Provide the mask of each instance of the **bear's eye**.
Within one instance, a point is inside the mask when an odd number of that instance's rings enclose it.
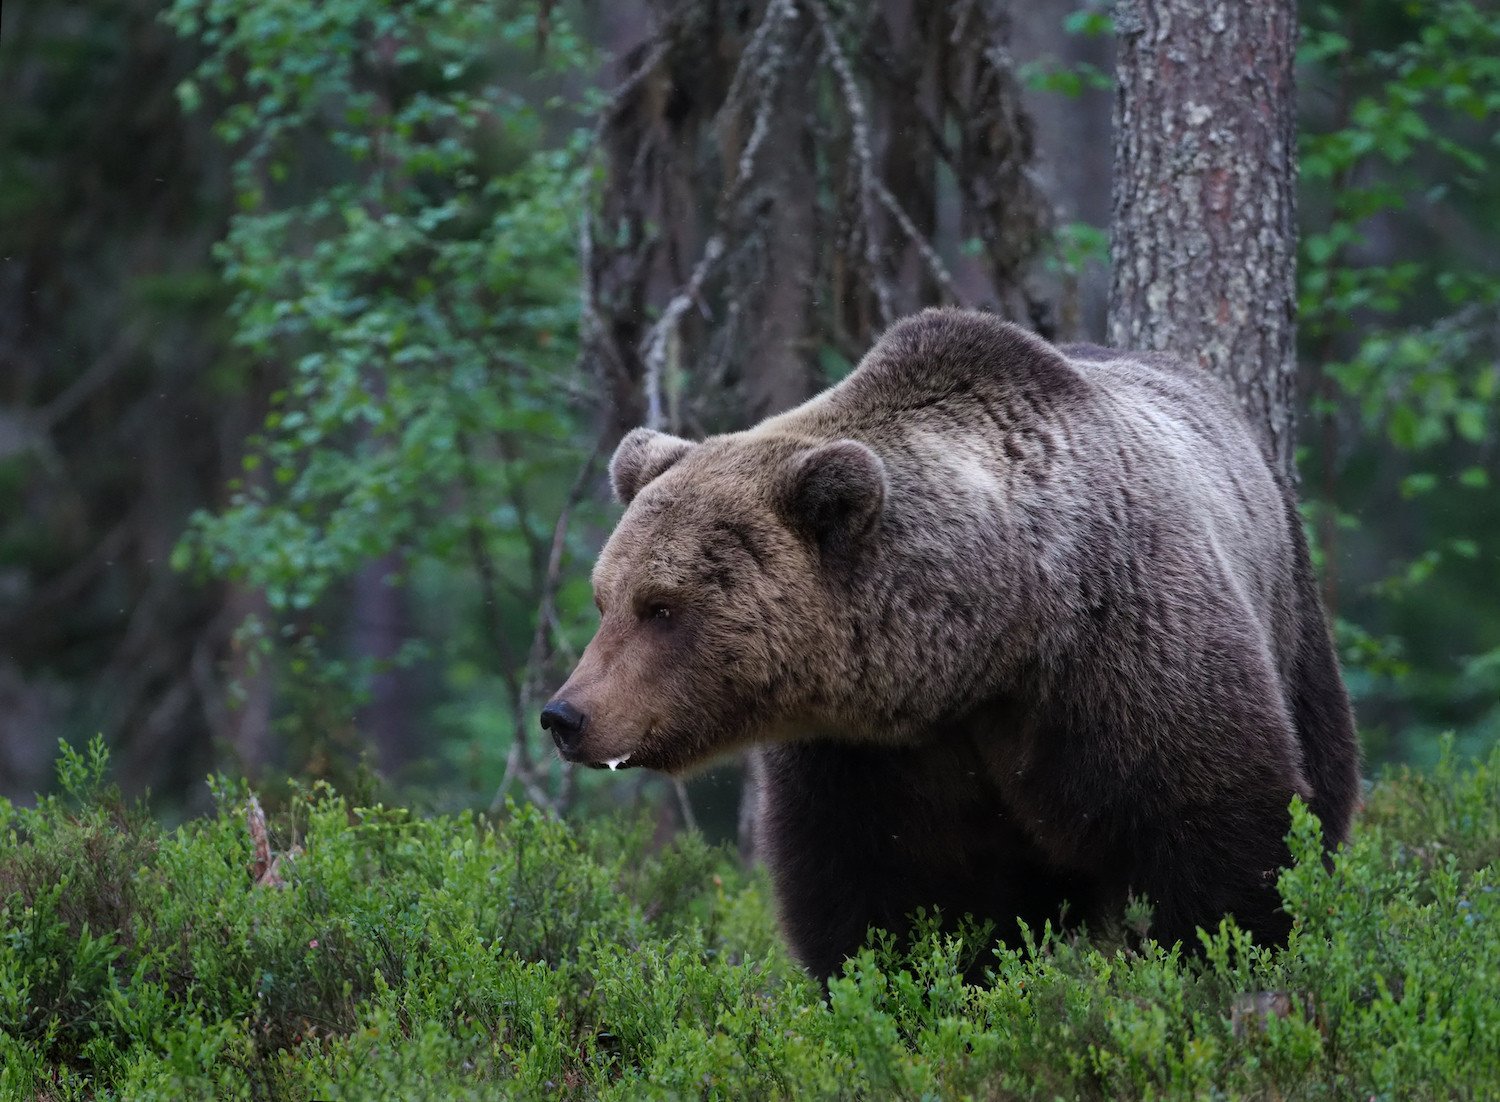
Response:
[[[650,621],[663,622],[669,621],[673,615],[673,609],[663,601],[653,601],[646,606],[643,613],[643,619]]]

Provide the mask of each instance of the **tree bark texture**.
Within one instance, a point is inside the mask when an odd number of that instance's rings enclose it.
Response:
[[[928,304],[955,303],[984,307],[1052,335],[1054,307],[1036,279],[1036,256],[1051,231],[1052,208],[1034,180],[1032,137],[1005,46],[1006,22],[997,0],[883,0],[867,5],[839,5],[820,0],[707,0],[690,4],[645,0],[657,29],[622,55],[616,95],[600,121],[601,192],[584,241],[584,360],[604,384],[603,434],[606,446],[640,423],[692,435],[738,428],[800,401],[827,383],[828,354],[852,364],[889,323]]]
[[[1117,63],[1109,337],[1118,347],[1177,352],[1231,383],[1284,473],[1293,476],[1295,352],[1295,128],[1294,59],[1297,19],[1293,0],[1150,0],[1125,0],[1116,7]]]
[[[387,777],[395,774],[414,757],[409,687],[407,673],[396,663],[403,641],[411,636],[405,590],[390,583],[389,578],[401,572],[404,564],[396,553],[368,562],[355,576],[351,595],[352,653],[378,663],[370,683],[370,699],[360,717],[359,728],[373,742],[379,767]]]
[[[788,55],[770,115],[780,121],[765,135],[761,154],[766,164],[762,186],[754,197],[751,219],[763,227],[760,235],[748,235],[758,247],[747,251],[745,287],[755,297],[733,305],[750,316],[735,325],[748,343],[741,379],[746,420],[753,423],[801,403],[817,390],[812,339],[817,288],[819,220],[816,206],[799,200],[817,190],[815,138],[810,119],[799,109],[813,97],[818,54],[813,36],[805,33],[791,37],[785,48]],[[735,147],[736,158],[744,153],[742,146]]]

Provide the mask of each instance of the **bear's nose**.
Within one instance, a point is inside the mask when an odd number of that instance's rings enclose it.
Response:
[[[553,700],[544,707],[540,715],[541,726],[550,732],[557,747],[564,755],[570,754],[576,747],[586,725],[588,718],[565,700]]]

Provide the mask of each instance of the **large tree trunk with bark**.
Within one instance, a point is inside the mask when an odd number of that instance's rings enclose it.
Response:
[[[1173,351],[1191,358],[1231,383],[1254,421],[1265,429],[1268,445],[1285,474],[1293,475],[1295,351],[1295,132],[1294,55],[1298,17],[1292,0],[1241,3],[1236,0],[1128,0],[1116,6],[1117,76],[1109,326],[1111,343],[1124,348]]]

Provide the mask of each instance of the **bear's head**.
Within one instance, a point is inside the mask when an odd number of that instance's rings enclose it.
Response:
[[[624,437],[610,464],[611,482],[626,511],[600,555],[592,578],[601,624],[572,674],[540,716],[565,759],[597,766],[630,765],[675,773],[742,746],[810,730],[827,721],[835,663],[830,656],[847,654],[851,643],[840,593],[871,547],[887,496],[886,466],[871,448],[850,439],[821,442],[758,433],[732,434],[697,443],[639,428]]]

